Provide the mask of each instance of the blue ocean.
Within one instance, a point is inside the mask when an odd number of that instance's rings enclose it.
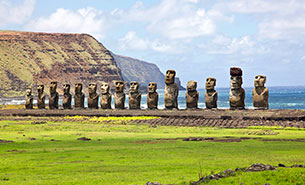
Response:
[[[305,109],[305,86],[297,86],[295,87],[268,87],[269,91],[269,109]],[[223,109],[229,108],[229,88],[216,88],[218,95],[218,108]],[[252,88],[248,88],[244,88],[246,92],[246,96],[245,100],[246,108],[251,109],[253,108],[252,97]],[[15,99],[0,99],[0,104],[24,104],[26,100],[22,99]],[[178,99],[179,109],[185,109],[186,105],[185,98],[185,91],[179,91],[179,95]],[[205,90],[203,89],[199,89],[199,102],[198,104],[199,108],[205,108],[204,98]],[[159,109],[164,108],[164,90],[158,90],[159,96],[159,106],[158,104]],[[146,94],[142,94],[141,105],[143,109],[147,108],[146,101]],[[126,101],[125,106],[128,107],[128,97],[126,94]],[[61,98],[58,103],[61,104]],[[36,103],[35,99],[33,103]],[[85,101],[85,105],[87,104]],[[113,99],[112,102],[113,105]],[[111,106],[114,107],[114,105]],[[46,102],[47,104],[47,99]]]

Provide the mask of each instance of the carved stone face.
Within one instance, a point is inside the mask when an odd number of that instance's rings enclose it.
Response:
[[[187,86],[187,90],[188,92],[192,92],[196,91],[197,86],[197,82],[192,80],[193,81],[188,81]]]
[[[26,93],[27,96],[31,96],[32,92],[32,89],[31,88],[27,88]]]
[[[148,93],[152,93],[156,92],[157,88],[157,83],[155,82],[150,82],[148,86]]]
[[[42,94],[44,91],[44,85],[38,85],[37,90],[39,94]]]
[[[132,93],[137,93],[139,88],[139,83],[135,81],[131,81],[130,83],[130,87],[129,91]]]
[[[70,84],[65,84],[63,85],[64,93],[68,93],[66,94],[70,93]]]
[[[75,93],[81,93],[82,91],[82,84],[80,83],[76,83],[75,86]]]
[[[242,82],[242,77],[240,76],[231,76],[230,85],[231,89],[237,89],[241,88]]]
[[[50,93],[55,93],[57,88],[57,82],[56,81],[52,81],[50,85]]]
[[[212,77],[206,79],[206,90],[213,90],[216,85],[216,79],[214,78],[210,78]]]
[[[105,82],[102,82],[101,85],[101,94],[105,94],[109,93],[109,88],[110,90],[109,84]]]
[[[95,94],[97,90],[97,84],[95,83],[90,83],[89,86],[89,90],[88,88],[89,94]]]
[[[257,75],[256,77],[255,75],[254,86],[257,87],[264,87],[264,85],[266,81],[266,76],[261,75]]]
[[[176,73],[175,70],[167,70],[165,78],[165,83],[168,84],[173,84],[174,82]]]
[[[115,92],[119,93],[123,92],[124,88],[124,82],[122,81],[116,81],[115,84]]]

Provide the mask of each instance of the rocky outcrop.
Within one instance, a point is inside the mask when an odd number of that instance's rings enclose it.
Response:
[[[147,90],[146,89],[149,82],[156,82],[157,84],[158,89],[164,89],[165,84],[164,81],[165,76],[160,70],[157,65],[143,61],[129,57],[118,55],[111,53],[115,60],[115,61],[122,72],[123,79],[128,82],[128,83],[132,81],[136,81],[140,83],[141,91]],[[185,90],[185,89],[181,84],[179,78],[175,78],[175,83],[177,83],[179,88],[179,90]]]
[[[22,32],[4,31],[0,33],[0,96],[4,97],[23,96],[27,87],[32,86],[35,88],[38,83],[49,85],[51,81],[59,81],[59,87],[66,82],[74,86],[77,81],[83,83],[87,94],[87,87],[90,82],[99,82],[103,81],[110,82],[116,80],[122,80],[121,70],[117,66],[110,52],[104,46],[91,36],[87,34],[66,34],[44,33]],[[59,88],[59,92],[62,94],[62,88]],[[37,92],[33,90],[34,95]]]

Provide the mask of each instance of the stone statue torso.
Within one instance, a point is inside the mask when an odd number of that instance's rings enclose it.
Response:
[[[210,109],[213,108],[217,108],[217,105],[218,93],[215,91],[211,93],[206,92],[205,95],[205,100],[206,108]]]
[[[26,96],[26,100],[25,107],[27,109],[33,109],[33,95],[29,95],[31,96]]]
[[[150,109],[157,109],[158,103],[158,93],[156,92],[152,93],[148,93],[147,96],[147,107]]]
[[[124,109],[125,107],[125,93],[121,92],[122,93],[116,93],[114,94],[114,98],[115,108],[118,109]]]
[[[105,94],[101,94],[100,97],[101,108],[104,109],[111,109],[111,94],[109,93]]]
[[[75,108],[84,108],[84,101],[85,95],[82,93],[77,93],[76,95],[75,93],[74,100]]]
[[[63,108],[66,109],[71,109],[71,107],[72,95],[69,93],[64,93],[63,100]]]
[[[132,109],[140,109],[141,97],[141,93],[137,92],[139,93],[129,93],[129,108]]]
[[[269,105],[268,104],[268,97],[269,95],[268,88],[265,87],[261,93],[258,93],[256,88],[254,88],[252,92],[253,100],[253,105],[255,108],[268,109]]]
[[[178,94],[178,86],[175,82],[174,84],[165,85],[164,96],[165,107],[169,109],[176,108],[178,108],[178,104],[177,100]]]
[[[245,92],[243,88],[239,88],[241,89],[233,90],[231,88],[229,95],[230,96],[229,100],[230,104],[230,108],[235,108],[244,109],[245,105],[244,106]]]
[[[59,96],[57,92],[50,94],[49,101],[49,108],[52,109],[58,109],[58,102]]]
[[[98,109],[98,101],[99,95],[96,93],[92,94],[89,94],[88,99],[88,108],[94,109]]]
[[[199,95],[198,91],[196,91],[192,93],[186,92],[186,104],[187,108],[198,108],[198,99]]]
[[[38,94],[37,101],[38,110],[39,109],[45,109],[45,95],[43,94]]]

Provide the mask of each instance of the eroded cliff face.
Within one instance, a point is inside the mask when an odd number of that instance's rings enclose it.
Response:
[[[37,84],[41,83],[46,85],[45,90],[48,94],[48,86],[51,81],[58,81],[58,91],[62,94],[62,89],[61,85],[64,83],[70,83],[72,87],[71,91],[73,91],[75,82],[82,82],[84,85],[84,90],[87,91],[87,87],[90,82],[103,82],[101,81],[111,82],[115,80],[122,80],[121,70],[117,66],[111,54],[104,46],[91,36],[87,34],[65,34],[22,32],[2,31],[0,35],[0,96],[10,97],[17,96],[23,96],[27,87],[31,86],[35,88]],[[37,92],[33,89],[34,94]]]

